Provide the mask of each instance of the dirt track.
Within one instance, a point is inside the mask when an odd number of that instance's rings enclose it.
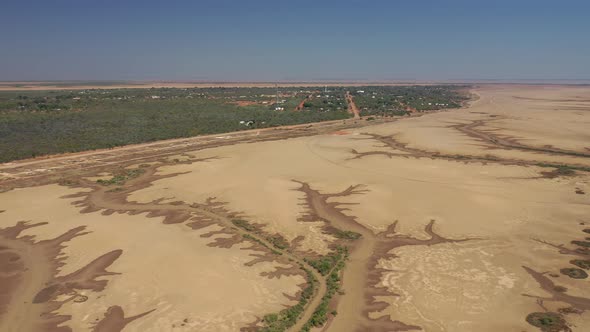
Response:
[[[351,120],[334,120],[320,123],[278,127],[237,132],[168,140],[127,146],[111,149],[76,153],[32,159],[0,164],[0,190],[18,186],[22,183],[47,183],[68,175],[90,173],[95,172],[100,169],[133,164],[180,154],[185,152],[241,143],[263,142],[269,140],[278,140],[324,133],[342,129],[362,126],[362,123]],[[392,119],[385,119],[382,121],[392,121]]]
[[[348,110],[351,115],[352,113],[355,119],[360,119],[360,112],[354,101],[353,96],[349,93],[351,92],[347,91],[345,96],[348,106]]]

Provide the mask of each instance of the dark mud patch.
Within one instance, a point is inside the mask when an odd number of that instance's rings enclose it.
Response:
[[[105,269],[121,256],[123,250],[114,250],[97,258],[83,268],[65,276],[56,278],[54,281],[55,283],[43,289],[36,294],[32,303],[44,303],[55,298],[60,295],[75,293],[75,289],[86,289],[96,291],[103,291],[107,284],[107,280],[95,280],[99,277],[115,275],[119,273],[109,272]]]
[[[32,224],[22,221],[11,227],[0,228],[0,245],[3,249],[0,254],[0,316],[0,330],[12,330],[16,328],[21,330],[48,331],[71,331],[64,323],[72,318],[68,315],[55,314],[67,301],[82,302],[86,300],[86,296],[79,294],[79,290],[90,290],[96,292],[102,292],[110,281],[106,277],[117,273],[106,271],[108,267],[121,256],[123,250],[114,250],[100,256],[81,268],[67,275],[57,277],[67,258],[64,254],[63,250],[68,242],[75,238],[88,234],[85,230],[85,226],[76,227],[52,239],[37,241],[34,235],[19,235],[25,230],[47,224],[43,223]],[[16,327],[11,325],[16,318],[9,315],[24,315],[28,315],[26,321],[19,319],[25,325]],[[68,299],[57,299],[63,295]],[[10,314],[6,309],[10,307]],[[18,288],[21,292],[17,293]]]
[[[491,154],[479,155],[471,155],[449,154],[411,147],[406,143],[399,142],[395,137],[368,133],[363,133],[367,138],[360,139],[372,139],[382,143],[381,148],[388,148],[393,151],[374,151],[360,152],[354,149],[349,150],[354,156],[348,159],[359,159],[373,155],[381,155],[390,158],[396,157],[411,158],[423,158],[436,159],[461,162],[466,163],[480,163],[484,164],[492,163],[505,165],[534,166],[554,168],[550,171],[541,172],[542,177],[547,178],[554,178],[562,176],[573,176],[578,175],[576,171],[590,171],[590,167],[579,165],[550,164],[537,162],[532,160],[501,158]],[[554,153],[547,150],[538,151],[534,148],[533,151]],[[494,148],[493,146],[488,148]]]
[[[130,317],[125,317],[123,309],[119,306],[114,305],[108,308],[104,315],[102,319],[93,326],[92,332],[119,332],[123,330],[126,326],[128,324],[135,320],[147,315],[154,311],[155,309]]]
[[[588,275],[584,270],[577,268],[563,268],[559,271],[564,275],[566,275],[574,279],[585,279],[589,276]]]
[[[580,188],[576,188],[575,191],[576,194],[583,195],[585,194],[585,191],[584,190]]]
[[[570,255],[579,256],[585,258],[590,256],[590,248],[586,248],[582,247],[583,248],[570,249],[566,247],[562,244],[557,245],[544,240],[537,239],[533,239],[533,240],[547,245],[552,247],[556,249],[558,249],[559,253],[565,255]]]
[[[407,324],[397,320],[390,320],[388,317],[384,316],[377,319],[372,320],[374,321],[372,325],[363,325],[362,323],[356,331],[387,332],[393,331],[395,332],[418,331],[423,331],[422,327],[414,325]]]
[[[560,177],[564,177],[575,176],[576,172],[571,168],[567,167],[556,167],[556,168],[550,171],[543,171],[539,173],[545,178],[552,179]]]
[[[532,276],[539,285],[541,289],[545,291],[551,295],[550,297],[544,297],[524,294],[522,294],[526,296],[535,298],[539,301],[546,301],[561,302],[566,303],[573,308],[583,311],[590,310],[590,298],[587,298],[569,295],[567,292],[562,292],[556,291],[556,287],[560,287],[557,285],[543,273],[538,272],[528,267],[524,266],[523,267],[528,274]]]
[[[299,221],[324,221],[326,225],[325,230],[336,237],[338,242],[344,238],[350,242],[351,260],[347,265],[343,280],[344,284],[345,296],[339,299],[345,308],[350,308],[345,303],[353,303],[360,315],[352,319],[357,312],[345,313],[340,312],[338,316],[347,315],[341,322],[338,318],[327,324],[333,328],[344,328],[343,322],[350,322],[345,324],[354,324],[356,328],[348,325],[349,330],[362,331],[404,331],[421,330],[420,326],[410,325],[393,319],[388,315],[372,318],[375,313],[380,313],[390,305],[377,297],[394,295],[389,289],[380,286],[383,273],[389,272],[379,266],[379,260],[397,257],[391,251],[397,248],[405,246],[423,246],[427,247],[445,243],[457,243],[472,240],[472,238],[453,239],[442,236],[434,229],[435,221],[431,220],[423,229],[429,238],[423,239],[396,233],[397,220],[386,231],[376,234],[358,221],[357,217],[344,213],[351,211],[344,206],[356,203],[340,203],[333,199],[367,192],[361,185],[353,185],[340,192],[327,194],[320,192],[304,182],[294,181],[302,185],[297,189],[305,194],[303,205],[307,208],[307,213]],[[355,281],[356,286],[350,282]]]
[[[557,313],[549,312],[536,312],[530,314],[526,317],[526,321],[533,326],[538,327],[541,331],[546,332],[570,332],[571,330],[564,319],[563,316]]]
[[[586,248],[590,248],[590,241],[583,241],[575,240],[570,242],[573,244],[582,247]]]
[[[576,259],[575,260],[571,260],[570,263],[581,268],[586,270],[590,270],[590,260],[586,260]]]
[[[546,145],[542,147],[527,145],[523,143],[517,138],[499,134],[494,132],[494,130],[483,130],[482,127],[488,124],[488,122],[498,120],[497,119],[491,120],[476,120],[469,123],[450,126],[467,136],[478,140],[487,144],[491,147],[499,147],[505,149],[514,149],[524,151],[541,153],[555,155],[565,155],[586,158],[590,158],[590,154],[583,152],[574,151],[556,148],[550,145]],[[497,117],[500,119],[505,117]]]
[[[304,271],[284,254],[289,252],[290,245],[285,238],[278,234],[269,234],[263,231],[263,224],[259,224],[246,220],[243,213],[232,211],[227,208],[227,203],[218,201],[215,197],[210,197],[203,202],[191,202],[175,201],[171,202],[166,198],[160,198],[146,203],[129,201],[128,196],[135,192],[152,186],[155,181],[184,174],[185,173],[157,174],[157,169],[166,163],[143,167],[140,172],[129,175],[124,174],[124,181],[117,181],[123,185],[120,190],[114,191],[109,190],[107,185],[90,181],[86,179],[80,179],[80,186],[91,190],[68,196],[81,198],[73,204],[80,207],[83,213],[98,212],[108,215],[115,213],[125,213],[130,215],[145,214],[147,218],[163,217],[162,224],[184,224],[195,231],[214,224],[220,227],[200,235],[200,237],[212,239],[206,246],[229,249],[240,243],[251,244],[240,248],[242,250],[249,250],[252,259],[243,264],[248,267],[265,262],[275,262],[282,265],[275,266],[273,270],[260,274],[261,277],[270,279],[279,278],[283,276],[304,275]],[[45,292],[49,293],[60,290],[53,287]]]
[[[203,202],[186,203],[181,201],[165,202],[166,198],[156,199],[147,203],[129,201],[128,196],[137,191],[151,186],[155,181],[184,174],[186,173],[175,173],[163,175],[157,174],[157,169],[165,164],[147,165],[141,168],[142,171],[125,179],[125,187],[121,190],[114,192],[107,190],[104,186],[82,179],[81,184],[94,190],[69,196],[83,198],[73,204],[83,208],[82,212],[96,212],[100,210],[102,214],[125,213],[132,215],[146,213],[147,218],[164,217],[162,224],[184,224],[192,229],[197,230],[215,224],[222,228],[203,233],[199,237],[212,239],[206,246],[228,249],[241,242],[248,242],[252,245],[240,249],[256,251],[249,255],[254,258],[244,264],[250,267],[258,263],[275,261],[293,267],[282,255],[281,250],[290,250],[290,243],[279,234],[269,234],[263,231],[263,225],[246,220],[244,213],[232,211],[227,208],[227,203],[218,201],[215,197],[209,197]],[[262,276],[272,278],[294,274],[292,268],[279,268]],[[189,160],[187,163],[207,161],[216,157]],[[298,273],[303,275],[303,270]]]

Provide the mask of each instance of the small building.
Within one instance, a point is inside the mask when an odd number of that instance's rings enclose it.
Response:
[[[241,124],[249,127],[250,126],[254,125],[255,123],[255,121],[253,120],[243,120],[239,122]]]

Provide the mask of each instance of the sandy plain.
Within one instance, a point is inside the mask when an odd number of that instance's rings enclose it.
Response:
[[[472,90],[478,97],[469,107],[402,119],[348,124],[311,135],[301,134],[202,147],[170,143],[161,149],[141,152],[140,159],[128,150],[107,152],[120,163],[108,164],[95,153],[89,155],[100,167],[74,171],[65,161],[16,162],[2,168],[0,203],[0,279],[0,330],[30,331],[230,331],[256,329],[262,316],[295,304],[306,279],[300,267],[302,259],[328,254],[338,244],[350,247],[350,256],[342,275],[342,292],[331,300],[331,307],[338,312],[319,331],[540,331],[530,323],[538,315],[554,314],[562,324],[549,331],[585,331],[590,329],[590,280],[584,277],[590,263],[590,172],[590,86],[563,86],[488,85]],[[117,187],[99,185],[95,180],[123,169],[143,169],[140,175]],[[278,255],[269,251],[268,236],[280,236],[289,246]],[[363,235],[357,240],[337,239],[333,229],[349,230]],[[260,228],[253,233],[233,226],[231,220],[246,220]],[[301,321],[308,319],[326,287],[319,287]]]

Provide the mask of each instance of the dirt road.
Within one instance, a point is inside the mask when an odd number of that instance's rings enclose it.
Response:
[[[360,119],[360,112],[354,101],[353,97],[348,90],[345,95],[346,100],[348,105],[348,112],[351,114],[353,114],[355,119]]]
[[[21,185],[18,183],[49,183],[65,176],[93,172],[99,169],[132,164],[147,160],[181,154],[186,151],[193,151],[228,145],[276,140],[327,133],[344,129],[362,126],[363,124],[349,119],[347,120],[336,120],[317,123],[249,130],[229,133],[168,140],[127,146],[104,150],[90,151],[18,161],[0,164],[0,190]],[[388,122],[395,121],[391,119],[382,119],[381,121]]]

